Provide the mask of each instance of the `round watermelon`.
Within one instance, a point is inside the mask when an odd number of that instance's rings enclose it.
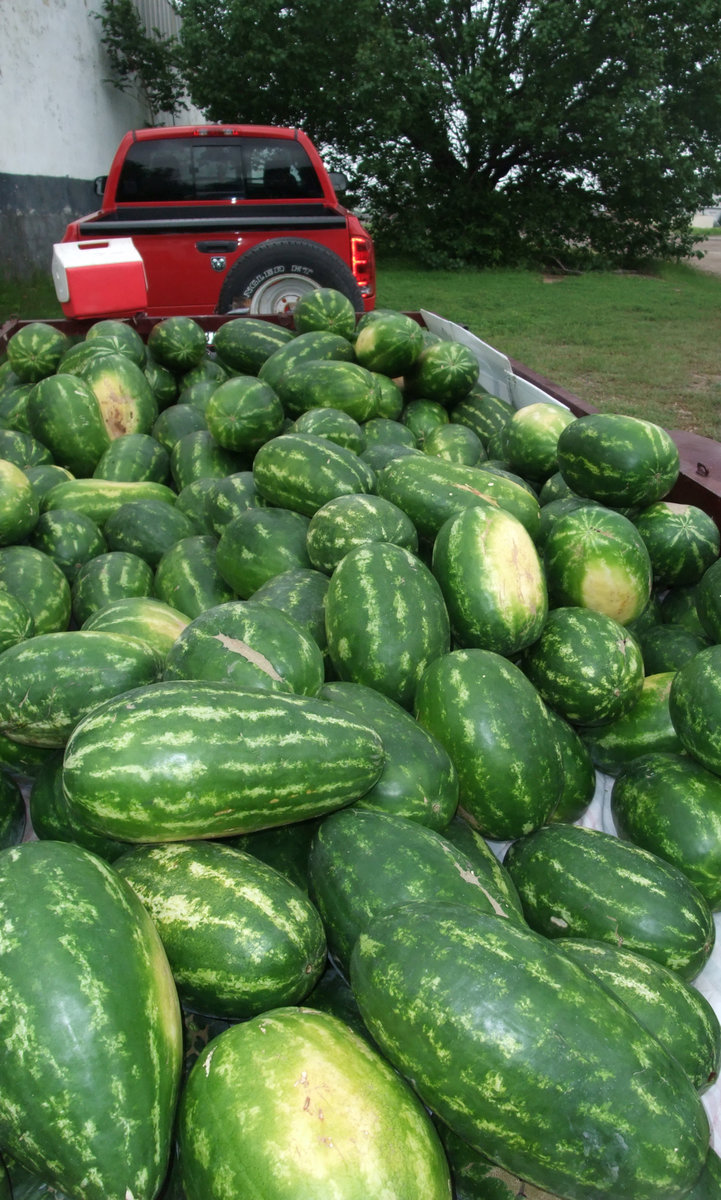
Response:
[[[46,322],[32,321],[20,327],[10,338],[7,345],[7,358],[12,370],[21,382],[33,383],[55,372],[63,355],[70,347],[71,343],[69,337],[59,329]]]
[[[541,483],[555,473],[558,465],[557,454],[558,439],[564,428],[577,418],[565,407],[548,402],[536,402],[517,409],[510,420],[505,423],[501,437],[502,453],[511,470],[530,480]]]
[[[721,775],[721,644],[715,644],[701,650],[684,664],[674,676],[669,697],[669,704],[671,719],[686,752],[709,770]]]
[[[319,330],[326,330],[351,339],[355,333],[356,321],[356,314],[354,306],[350,299],[335,288],[316,288],[300,296],[293,310],[293,325],[297,333]]]
[[[147,348],[155,361],[177,375],[181,375],[201,362],[207,353],[207,345],[205,333],[200,325],[189,316],[177,315],[159,320],[151,329],[147,339]]]
[[[479,364],[473,352],[459,342],[436,340],[424,347],[410,370],[404,373],[405,382],[410,395],[436,401],[450,409],[459,403],[478,379]]]
[[[39,517],[39,501],[31,483],[24,471],[11,462],[0,458],[0,545],[7,545],[24,541],[36,525]]]
[[[423,349],[423,338],[421,326],[408,315],[398,312],[380,313],[374,320],[365,323],[360,327],[354,344],[357,361],[367,369],[381,373],[391,378],[407,374],[413,367]]]
[[[662,588],[672,586],[688,586],[698,583],[706,570],[719,556],[721,549],[721,535],[718,527],[711,516],[695,505],[659,501],[646,507],[634,517],[634,522],[647,548],[651,561],[655,586]]]
[[[558,440],[558,467],[569,487],[578,494],[597,500],[612,507],[623,507],[652,504],[661,499],[670,491],[678,476],[680,468],[679,452],[671,436],[658,425],[638,417],[609,413],[591,413],[571,422],[561,433]]]

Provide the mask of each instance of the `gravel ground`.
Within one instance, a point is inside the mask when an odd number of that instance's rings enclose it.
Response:
[[[697,249],[702,251],[704,255],[703,259],[692,258],[688,260],[692,265],[705,272],[717,275],[721,275],[721,237],[713,237],[699,243]]]

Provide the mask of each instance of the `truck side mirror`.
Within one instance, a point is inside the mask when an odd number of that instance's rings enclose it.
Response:
[[[107,176],[97,176],[94,181],[94,190],[95,194],[102,197],[104,192],[107,181]]]
[[[328,173],[333,188],[336,193],[344,193],[348,188],[348,179],[344,173],[332,171]]]

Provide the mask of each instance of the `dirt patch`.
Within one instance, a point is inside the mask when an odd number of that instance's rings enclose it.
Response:
[[[721,276],[721,237],[713,237],[698,243],[696,249],[704,253],[702,258],[691,257],[687,260],[689,264],[705,272]]]

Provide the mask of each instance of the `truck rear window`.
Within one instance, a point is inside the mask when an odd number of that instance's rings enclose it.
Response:
[[[209,200],[228,200],[315,199],[323,196],[321,184],[304,149],[296,141],[258,138],[209,138],[169,138],[136,142],[129,150],[122,168],[116,195],[117,201],[128,203]]]

